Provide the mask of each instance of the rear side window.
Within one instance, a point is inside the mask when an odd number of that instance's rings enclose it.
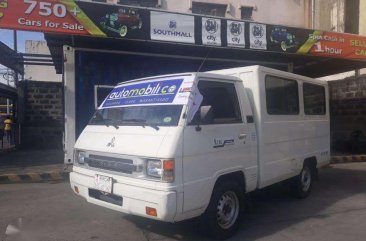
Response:
[[[287,79],[279,77],[267,75],[265,79],[266,100],[267,108],[267,113],[271,115],[295,115],[299,114],[299,103],[298,84],[296,80]]]
[[[304,83],[303,86],[304,106],[304,111],[306,115],[325,115],[326,111],[325,90],[324,86],[317,85],[308,83]]]
[[[232,83],[228,83],[211,81],[207,81],[201,80],[198,84],[198,88],[200,92],[203,96],[201,106],[211,106],[212,112],[212,120],[208,123],[201,123],[199,111],[198,110],[191,124],[220,124],[241,123],[242,121],[238,99],[234,84]]]

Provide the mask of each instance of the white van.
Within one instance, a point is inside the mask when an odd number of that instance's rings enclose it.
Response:
[[[205,225],[213,237],[223,239],[231,236],[237,230],[244,203],[244,194],[284,180],[291,179],[293,195],[303,198],[309,195],[318,168],[329,163],[330,155],[330,138],[328,92],[327,83],[298,75],[259,66],[253,66],[205,73],[188,73],[140,79],[120,84],[108,95],[78,139],[75,145],[74,166],[70,176],[71,187],[76,193],[85,198],[88,202],[126,213],[169,222],[175,222],[203,215]]]

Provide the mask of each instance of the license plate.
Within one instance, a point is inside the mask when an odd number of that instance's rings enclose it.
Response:
[[[95,188],[98,190],[109,193],[112,193],[112,178],[110,177],[99,175],[95,175],[94,184],[95,184]]]

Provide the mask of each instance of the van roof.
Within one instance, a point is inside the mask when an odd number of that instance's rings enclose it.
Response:
[[[235,77],[222,74],[219,74],[207,72],[184,72],[186,73],[181,73],[166,75],[161,75],[148,77],[137,79],[132,80],[118,83],[118,85],[122,85],[123,84],[137,82],[150,80],[157,79],[175,77],[183,77],[194,76],[206,78],[218,78],[227,80],[232,81],[240,81],[239,79]]]
[[[246,72],[254,72],[256,71],[260,72],[264,72],[268,74],[273,74],[277,76],[280,76],[284,78],[288,78],[302,80],[302,81],[315,83],[321,85],[327,85],[327,82],[322,80],[315,79],[308,77],[288,72],[270,68],[258,65],[252,65],[254,66],[241,67],[225,69],[212,71],[206,72],[208,73],[224,75],[229,75]]]
[[[213,79],[217,78],[224,79],[230,81],[241,81],[239,78],[232,76],[233,74],[247,72],[253,72],[257,71],[272,74],[286,78],[296,79],[314,83],[322,85],[327,85],[326,81],[319,80],[303,76],[288,72],[279,70],[257,65],[252,65],[254,66],[241,67],[226,69],[217,70],[205,72],[186,72],[173,74],[163,75],[154,76],[136,79],[124,82],[120,82],[118,85],[129,83],[144,81],[164,78],[194,76],[206,78],[213,78]]]

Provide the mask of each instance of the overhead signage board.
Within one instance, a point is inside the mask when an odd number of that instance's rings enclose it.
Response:
[[[34,31],[60,33],[69,34],[83,35],[106,36],[90,19],[80,8],[75,1],[61,0],[46,0],[42,1],[28,0],[2,0],[0,3],[0,28],[5,28]]]
[[[179,14],[175,14],[163,12],[151,11],[151,28],[150,26],[151,34],[151,39],[153,40],[168,41],[175,42],[190,43],[195,44],[194,25],[194,16],[185,15]]]
[[[66,0],[0,0],[0,28],[24,30],[73,35],[84,35],[125,39],[134,39],[159,41],[236,48],[315,56],[366,61],[366,37],[357,35],[296,28],[275,25],[200,16],[174,13],[156,10],[112,4],[106,4],[86,1]]]
[[[296,53],[301,54],[306,54],[314,56],[319,56],[332,57],[352,59],[357,60],[361,59],[366,60],[366,38],[363,36],[335,33],[336,32],[317,31],[313,31],[309,36],[307,40],[304,45],[299,48]]]
[[[243,22],[227,20],[227,45],[230,47],[234,47],[245,48],[245,22]]]
[[[266,31],[266,26],[265,24],[251,23],[250,24],[249,34],[250,36],[250,48],[253,49],[267,50]]]
[[[202,17],[202,43],[205,45],[221,46],[221,19],[209,18]]]

